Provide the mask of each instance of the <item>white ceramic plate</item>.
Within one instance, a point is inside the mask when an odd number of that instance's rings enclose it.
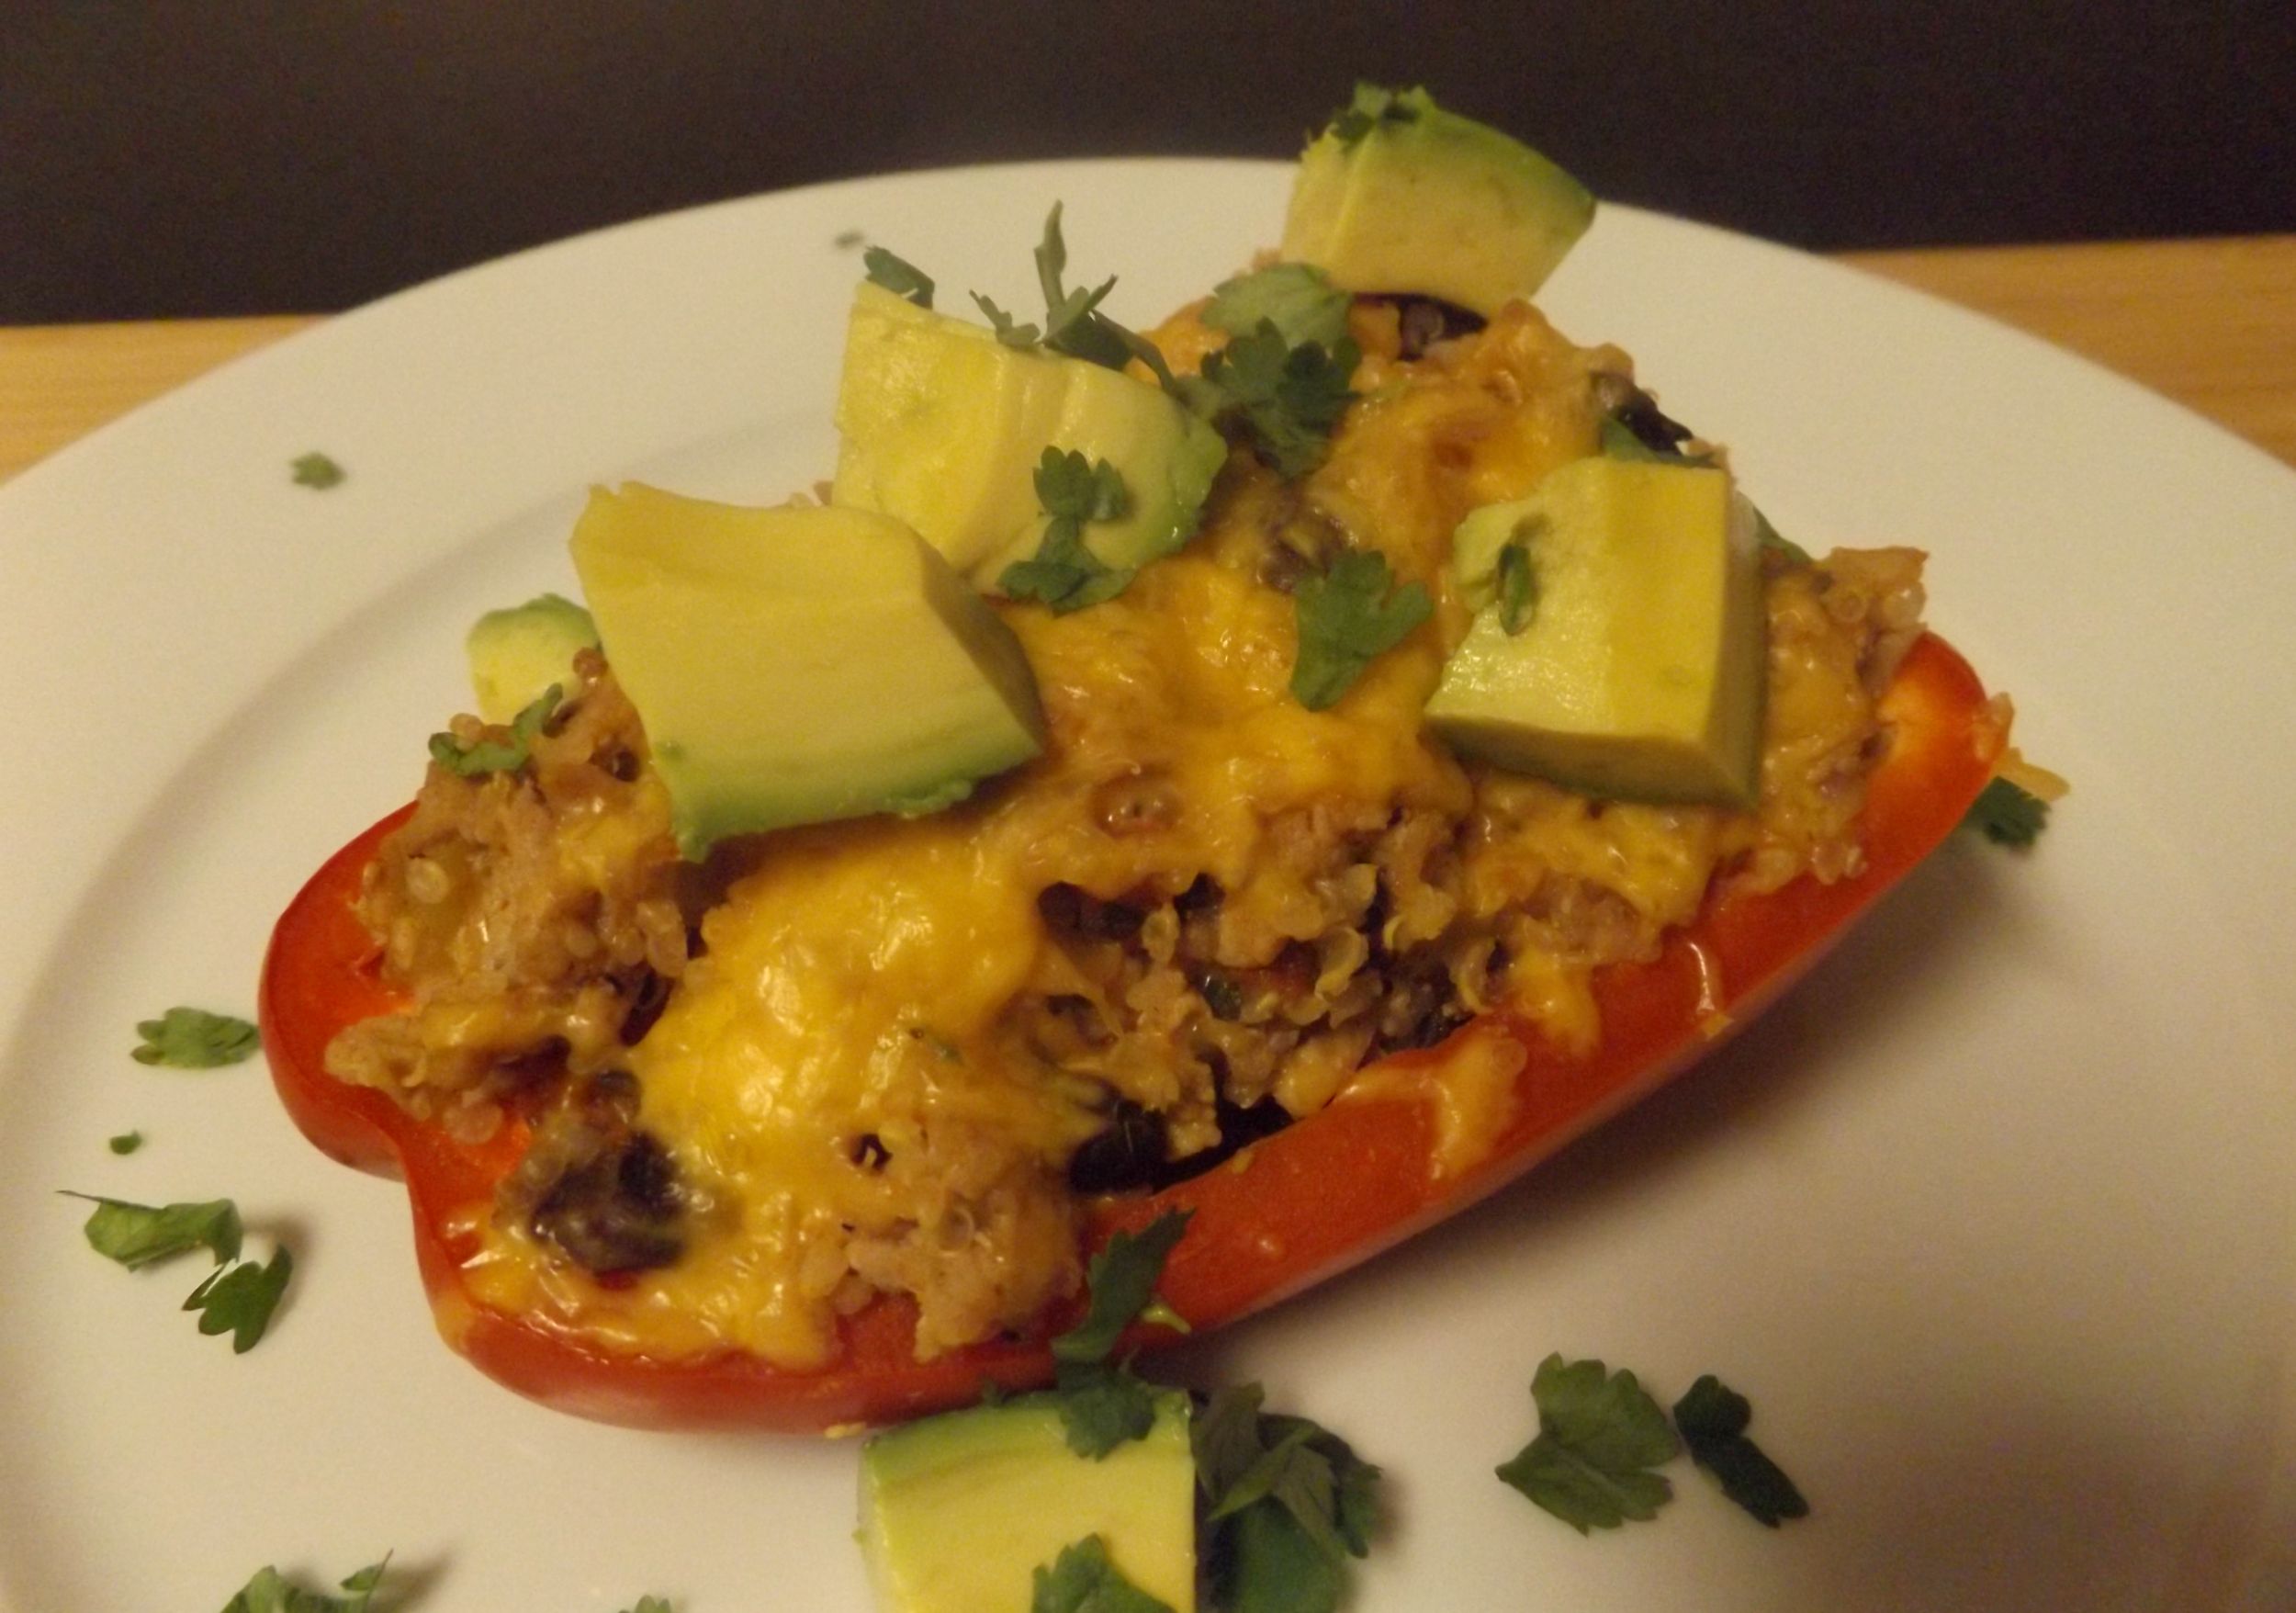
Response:
[[[2023,710],[2019,737],[2077,786],[2035,855],[1950,846],[1779,1010],[1710,1065],[1461,1222],[1194,1352],[1187,1372],[1265,1378],[1274,1401],[1330,1421],[1387,1469],[1393,1522],[1356,1604],[1368,1613],[1485,1607],[1769,1609],[2281,1607],[2296,1604],[2296,1434],[2291,1434],[2296,881],[2289,853],[2296,475],[2133,386],[1962,312],[1781,249],[1617,208],[1607,212],[1545,299],[1564,330],[1629,347],[1671,412],[1736,446],[1738,468],[1780,525],[1806,544],[1914,542],[1932,548],[1932,617]],[[851,1444],[643,1434],[575,1422],[496,1390],[432,1336],[397,1187],[332,1165],[293,1133],[256,1064],[210,1074],[150,1070],[127,1059],[132,1022],[177,1001],[248,1011],[267,924],[322,854],[413,789],[427,734],[463,699],[460,634],[478,611],[572,581],[561,544],[585,483],[639,474],[701,493],[774,500],[831,465],[830,401],[859,229],[962,288],[1025,305],[1041,215],[1061,197],[1080,276],[1122,273],[1114,310],[1142,323],[1229,272],[1277,231],[1287,171],[1256,164],[1131,161],[906,175],[737,202],[607,231],[456,276],[331,322],[166,398],[0,489],[0,682],[18,709],[4,842],[5,1074],[0,1076],[0,1602],[21,1612],[217,1607],[264,1562],[328,1581],[393,1548],[422,1609],[617,1609],[657,1591],[688,1613],[861,1607]],[[1774,1534],[1751,1525],[1685,1464],[1660,1522],[1583,1540],[1489,1476],[1531,1432],[1530,1371],[1550,1349],[1629,1365],[1669,1397],[1711,1370],[1753,1397],[1757,1435],[1802,1482],[1816,1516]],[[188,1269],[129,1275],[87,1250],[67,1187],[151,1201],[229,1195],[301,1261],[272,1337],[240,1358],[176,1311]],[[351,473],[326,493],[291,485],[287,462],[315,447]],[[133,1126],[151,1141],[124,1159],[105,1140]]]

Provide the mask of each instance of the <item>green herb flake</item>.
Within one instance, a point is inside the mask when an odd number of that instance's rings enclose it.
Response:
[[[1723,1385],[1714,1374],[1702,1375],[1672,1408],[1675,1424],[1694,1461],[1716,1476],[1726,1495],[1765,1526],[1775,1529],[1784,1519],[1806,1517],[1809,1506],[1789,1476],[1744,1433],[1750,1421],[1750,1401]]]
[[[1331,1613],[1345,1590],[1347,1558],[1365,1556],[1377,1521],[1379,1469],[1357,1457],[1346,1441],[1308,1419],[1263,1413],[1264,1391],[1255,1383],[1219,1391],[1200,1408],[1190,1427],[1202,1506],[1204,1554],[1218,1607],[1239,1613]]]
[[[243,1230],[234,1201],[227,1200],[152,1206],[67,1190],[64,1195],[92,1202],[97,1206],[84,1226],[88,1244],[98,1253],[134,1271],[199,1248],[208,1249],[219,1266],[238,1259]]]
[[[1086,524],[1120,518],[1130,506],[1130,496],[1119,471],[1106,460],[1088,461],[1081,452],[1047,447],[1034,476],[1035,490],[1048,521],[1033,558],[1008,565],[998,579],[998,587],[1008,598],[1041,602],[1057,614],[1066,614],[1112,598],[1128,585],[1134,572],[1105,564],[1083,541]]]
[[[623,1613],[674,1613],[672,1605],[667,1598],[647,1595],[641,1597],[633,1608],[625,1609]]]
[[[318,491],[332,489],[346,479],[347,473],[340,464],[324,453],[312,450],[294,458],[290,463],[292,481],[297,485]]]
[[[1500,626],[1509,637],[1518,636],[1530,625],[1537,600],[1536,581],[1527,543],[1519,538],[1504,544],[1497,553],[1495,581]]]
[[[1125,1368],[1097,1362],[1061,1366],[1057,1381],[1059,1409],[1066,1444],[1075,1454],[1097,1461],[1120,1446],[1144,1438],[1154,1427],[1156,1413],[1155,1388]]]
[[[433,733],[429,741],[429,754],[437,764],[455,775],[470,779],[498,773],[516,772],[527,766],[534,742],[542,733],[563,696],[562,687],[555,683],[512,717],[506,738],[499,739],[482,736],[466,743],[450,732]]]
[[[180,1006],[168,1009],[160,1018],[138,1022],[135,1030],[141,1042],[129,1054],[140,1064],[181,1068],[219,1067],[245,1061],[261,1048],[260,1034],[255,1025],[241,1018]]]
[[[1374,659],[1395,646],[1429,617],[1433,604],[1424,586],[1414,581],[1390,592],[1391,577],[1386,557],[1375,551],[1353,551],[1339,556],[1327,571],[1302,579],[1294,594],[1300,644],[1291,681],[1292,694],[1310,710],[1321,711],[1334,705],[1354,683]]]
[[[1296,480],[1321,463],[1337,422],[1356,395],[1349,384],[1361,355],[1353,339],[1343,335],[1333,344],[1289,343],[1273,319],[1263,318],[1256,326],[1206,359],[1199,375],[1177,385],[1184,399],[1208,420],[1232,420],[1243,427],[1260,457],[1287,480]]]
[[[1412,92],[1390,90],[1365,83],[1356,84],[1350,105],[1334,117],[1328,130],[1344,146],[1352,147],[1380,127],[1401,127],[1418,119],[1419,107],[1409,98]]]
[[[1352,299],[1348,293],[1334,286],[1322,271],[1306,264],[1280,263],[1225,281],[1217,287],[1202,315],[1206,323],[1234,335],[1249,334],[1264,321],[1273,324],[1288,344],[1295,346],[1314,343],[1329,352],[1347,334],[1347,320]]]
[[[387,1558],[369,1565],[340,1582],[343,1596],[330,1596],[296,1586],[271,1566],[261,1568],[224,1607],[221,1613],[366,1613],[390,1559]]]
[[[1064,1548],[1052,1564],[1034,1569],[1030,1613],[1174,1613],[1169,1605],[1132,1585],[1115,1565],[1101,1537],[1096,1533]]]
[[[261,1340],[284,1293],[294,1266],[289,1250],[283,1245],[277,1247],[269,1262],[260,1267],[251,1260],[214,1270],[197,1287],[183,1306],[183,1310],[199,1313],[198,1330],[206,1336],[232,1333],[234,1353],[244,1354]]]
[[[1496,1470],[1499,1477],[1541,1507],[1581,1532],[1620,1527],[1626,1520],[1649,1521],[1672,1495],[1671,1483],[1652,1469],[1676,1456],[1680,1446],[1662,1409],[1628,1370],[1610,1374],[1599,1359],[1566,1363],[1559,1354],[1548,1356],[1537,1369],[1531,1387],[1539,1419],[1539,1435],[1516,1456]]]
[[[866,279],[925,310],[932,310],[935,291],[935,281],[914,265],[884,247],[871,245],[863,252],[862,258]]]
[[[1021,322],[987,297],[976,292],[970,295],[990,321],[994,333],[1000,344],[1016,348],[1030,348],[1038,344],[1041,333],[1036,325]]]
[[[112,1154],[124,1156],[137,1152],[143,1145],[145,1140],[141,1131],[131,1131],[115,1135],[108,1139],[107,1146]]]
[[[1167,1212],[1136,1233],[1120,1231],[1112,1235],[1104,1247],[1090,1258],[1087,1267],[1088,1302],[1086,1316],[1073,1328],[1051,1340],[1052,1352],[1058,1362],[1089,1364],[1103,1361],[1112,1353],[1123,1331],[1152,1300],[1165,1261],[1185,1233],[1192,1212]]]
[[[2008,779],[1997,777],[1990,781],[1964,814],[1961,828],[1978,830],[1993,842],[2019,849],[2030,848],[2046,827],[2049,810],[2047,802]]]

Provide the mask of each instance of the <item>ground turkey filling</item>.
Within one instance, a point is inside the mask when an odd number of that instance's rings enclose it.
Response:
[[[838,1317],[888,1293],[915,1301],[920,1355],[1019,1326],[1075,1286],[1078,1199],[1176,1180],[1327,1102],[1370,1061],[1432,1043],[1503,1002],[1568,1047],[1599,1039],[1587,977],[1601,964],[1646,957],[1721,884],[1761,889],[1855,874],[1863,783],[1887,741],[1874,701],[1919,630],[1920,556],[1904,548],[1768,560],[1769,670],[1761,804],[1755,811],[1604,803],[1457,761],[1420,732],[1418,712],[1469,617],[1446,580],[1448,535],[1469,508],[1524,493],[1555,465],[1593,451],[1603,415],[1662,425],[1616,350],[1575,348],[1519,304],[1483,329],[1453,334],[1422,310],[1365,299],[1353,318],[1366,356],[1327,463],[1293,484],[1234,450],[1196,539],[1107,603],[1064,616],[1002,605],[1036,670],[1052,736],[1043,758],[933,818],[863,820],[728,843],[700,866],[680,863],[639,720],[600,656],[588,652],[524,766],[469,778],[433,763],[413,814],[369,869],[359,909],[411,1007],[342,1032],[328,1066],[474,1140],[518,1113],[534,1139],[499,1193],[489,1258],[502,1302],[541,1305],[620,1346],[676,1353],[743,1347],[799,1366],[821,1359]],[[1289,695],[1293,585],[1340,552],[1373,547],[1436,595],[1435,620],[1378,662],[1331,712],[1308,713]],[[964,910],[1002,913],[1009,968],[981,987],[886,997],[907,974],[872,965],[850,990],[805,978],[849,942],[858,955],[980,945]],[[839,1025],[806,1042],[805,1078],[784,1077],[726,1003],[748,993]],[[1155,334],[1177,368],[1190,369],[1221,340],[1186,310]],[[791,1127],[805,1168],[779,1180],[779,1155],[729,1133],[743,1113]],[[932,889],[958,892],[893,913],[887,885]],[[919,981],[964,963],[928,957]]]

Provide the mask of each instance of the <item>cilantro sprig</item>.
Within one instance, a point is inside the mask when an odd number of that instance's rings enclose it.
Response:
[[[1174,1613],[1169,1604],[1134,1585],[1112,1562],[1103,1538],[1094,1533],[1064,1548],[1052,1564],[1034,1569],[1030,1613]]]
[[[335,1596],[305,1589],[288,1581],[275,1566],[264,1565],[226,1605],[221,1613],[367,1613],[390,1559],[387,1557],[363,1568],[339,1583],[344,1596]]]
[[[1204,322],[1232,335],[1251,334],[1264,321],[1272,323],[1289,345],[1316,344],[1330,352],[1347,333],[1347,318],[1353,299],[1333,284],[1322,271],[1304,263],[1278,263],[1221,282],[1203,312]]]
[[[1392,581],[1387,558],[1376,551],[1351,551],[1337,557],[1328,570],[1303,578],[1294,593],[1299,645],[1290,687],[1296,698],[1310,710],[1326,710],[1348,690],[1374,659],[1398,644],[1430,616],[1433,603],[1424,586],[1416,581],[1390,590]]]
[[[245,1061],[261,1048],[258,1028],[246,1020],[189,1007],[170,1007],[157,1019],[139,1021],[135,1027],[140,1043],[129,1054],[138,1064],[182,1068],[219,1067]]]
[[[429,754],[438,765],[459,777],[473,778],[523,769],[531,758],[532,749],[563,698],[563,686],[554,683],[512,718],[507,739],[480,738],[465,742],[450,732],[433,733],[429,741]]]
[[[1379,1468],[1362,1461],[1345,1441],[1310,1419],[1265,1413],[1263,1387],[1254,1383],[1217,1392],[1200,1408],[1190,1428],[1202,1504],[1201,1548],[1219,1607],[1264,1613],[1331,1613],[1345,1586],[1347,1560],[1366,1556],[1378,1517]]]
[[[1353,339],[1343,334],[1331,344],[1289,341],[1274,317],[1261,317],[1255,325],[1205,359],[1200,375],[1177,383],[1178,394],[1208,420],[1235,422],[1261,457],[1287,480],[1299,479],[1321,462],[1336,423],[1356,396],[1349,384],[1362,355]]]
[[[1169,1254],[1185,1234],[1189,1213],[1163,1214],[1137,1233],[1119,1232],[1087,1262],[1087,1309],[1077,1325],[1051,1340],[1064,1435],[1072,1451],[1096,1460],[1151,1431],[1155,1416],[1155,1390],[1123,1364],[1109,1361],[1126,1326],[1145,1315],[1185,1330],[1185,1321],[1154,1302],[1154,1289]]]
[[[1531,1386],[1540,1430],[1528,1446],[1495,1471],[1502,1480],[1581,1533],[1651,1519],[1674,1496],[1671,1482],[1657,1471],[1686,1448],[1695,1463],[1715,1474],[1728,1497],[1768,1527],[1807,1515],[1807,1504],[1783,1470],[1746,1437],[1751,1405],[1710,1374],[1700,1377],[1668,1414],[1630,1370],[1609,1371],[1600,1359],[1567,1362],[1557,1353],[1539,1363]]]
[[[1083,541],[1086,524],[1120,519],[1130,507],[1130,494],[1118,469],[1104,458],[1089,462],[1081,452],[1047,447],[1034,474],[1034,487],[1048,521],[1035,556],[1005,568],[997,585],[1008,598],[1038,600],[1058,614],[1066,614],[1112,598],[1129,584],[1134,571],[1105,564]]]
[[[198,1329],[204,1335],[232,1334],[234,1353],[245,1353],[264,1337],[293,1270],[292,1255],[282,1244],[265,1264],[240,1259],[244,1228],[234,1201],[223,1200],[152,1206],[67,1190],[65,1194],[96,1205],[83,1229],[90,1247],[130,1270],[140,1270],[204,1247],[214,1257],[215,1268],[197,1285],[181,1308],[199,1314]]]
[[[1596,1528],[1614,1528],[1628,1520],[1648,1521],[1673,1496],[1670,1481],[1652,1470],[1676,1456],[1680,1446],[1662,1409],[1629,1370],[1609,1373],[1599,1359],[1565,1363],[1559,1354],[1548,1356],[1536,1369],[1532,1388],[1540,1430],[1531,1443],[1496,1471],[1502,1480],[1583,1534]]]
[[[929,311],[932,308],[936,288],[935,281],[913,265],[884,247],[871,245],[863,252],[862,258],[866,279]]]
[[[1964,815],[1961,827],[1979,831],[1995,843],[2020,849],[2031,847],[2047,826],[2049,803],[2007,778],[1995,777],[1985,786]]]

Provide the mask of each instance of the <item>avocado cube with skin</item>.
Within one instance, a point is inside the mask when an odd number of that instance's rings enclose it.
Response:
[[[861,1544],[881,1613],[1021,1613],[1030,1607],[1033,1575],[1077,1541],[1097,1535],[1125,1580],[1181,1613],[1195,1609],[1195,1472],[1186,1394],[1162,1391],[1149,1433],[1093,1459],[1069,1449],[1056,1396],[1038,1394],[934,1416],[875,1436],[865,1446],[861,1464]]]
[[[1489,318],[1511,300],[1534,295],[1593,221],[1595,199],[1578,181],[1526,144],[1436,105],[1423,88],[1387,92],[1366,87],[1358,90],[1356,105],[1316,138],[1302,154],[1282,238],[1281,257],[1321,267],[1336,285],[1357,293],[1413,294],[1435,298]]]
[[[1751,806],[1758,798],[1767,625],[1752,510],[1720,468],[1590,457],[1558,468],[1527,498],[1472,512],[1454,536],[1453,570],[1461,595],[1479,610],[1425,708],[1428,727],[1458,752],[1595,797]],[[1511,612],[1500,572],[1507,550],[1526,572]]]
[[[867,512],[829,508],[744,509],[632,484],[593,491],[570,546],[609,661],[638,715],[667,791],[682,854],[698,859],[724,837],[874,813],[929,811],[961,799],[976,783],[1041,753],[1044,726],[1032,676],[1018,641],[985,601],[905,524]]]
[[[836,416],[841,444],[831,503],[886,513],[907,523],[984,592],[996,592],[1005,568],[1034,555],[1046,525],[1034,485],[1034,473],[1047,446],[1108,460],[1122,476],[1130,500],[1119,518],[1089,526],[1085,544],[1108,567],[1131,570],[1182,546],[1192,534],[1227,448],[1219,434],[1154,386],[1118,370],[1046,351],[1007,345],[985,326],[931,312],[874,284],[859,287],[850,315]]]

